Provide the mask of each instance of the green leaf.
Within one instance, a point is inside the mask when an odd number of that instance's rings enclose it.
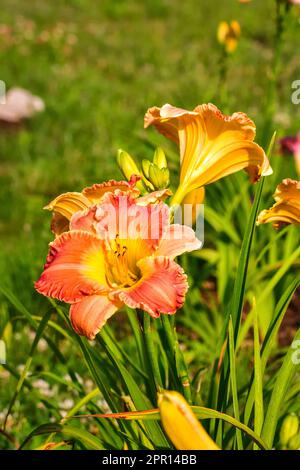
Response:
[[[235,418],[239,421],[240,417],[238,397],[238,393],[236,375],[235,351],[234,344],[234,335],[232,322],[232,318],[230,316],[229,327],[229,341],[228,343],[229,347],[230,369],[230,376],[231,386],[233,405],[234,414]],[[236,433],[237,444],[238,450],[242,450],[243,446],[241,434],[239,430],[237,430]]]
[[[255,395],[254,418],[254,430],[256,434],[260,435],[263,423],[264,417],[263,389],[263,383],[261,362],[259,333],[258,316],[257,310],[255,305],[254,312],[255,312],[254,319],[254,385]]]
[[[276,376],[276,381],[271,395],[262,431],[262,437],[270,448],[272,447],[278,420],[280,416],[280,409],[284,402],[286,393],[292,380],[295,376],[296,372],[300,370],[300,366],[298,362],[293,360],[293,355],[295,351],[291,345],[285,357],[282,365]],[[300,329],[299,329],[294,339],[295,342],[300,339]]]
[[[54,423],[49,423],[37,427],[29,434],[20,446],[19,450],[23,449],[28,442],[34,437],[39,435],[60,433],[65,436],[80,442],[89,450],[104,450],[105,448],[101,440],[96,437],[90,433],[80,428],[68,425],[63,426],[62,424]]]
[[[270,325],[262,346],[261,351],[261,374],[263,375],[269,358],[276,341],[278,331],[282,322],[283,318],[292,298],[295,291],[300,284],[300,278],[296,278],[291,284],[285,291],[277,305],[274,315],[274,319]],[[244,419],[245,423],[249,423],[250,419],[255,395],[254,376],[253,374],[250,382],[249,391],[247,399],[245,408]]]
[[[251,438],[261,449],[268,450],[266,443],[252,430],[247,426],[229,415],[218,411],[203,407],[199,406],[191,406],[192,410],[199,419],[218,419],[228,423],[244,432],[247,436]],[[128,412],[112,414],[108,414],[82,415],[79,417],[83,418],[94,417],[110,419],[133,420],[141,420],[143,421],[156,420],[160,419],[159,409],[148,410],[135,412]]]
[[[44,316],[38,327],[29,355],[26,361],[25,366],[21,374],[17,384],[16,389],[9,404],[7,412],[4,420],[3,427],[5,431],[5,429],[8,417],[11,412],[15,402],[17,399],[21,391],[31,365],[36,347],[47,325],[49,319],[51,315],[51,311],[48,311]]]

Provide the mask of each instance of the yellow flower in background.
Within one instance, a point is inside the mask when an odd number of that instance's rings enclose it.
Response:
[[[300,225],[300,181],[289,179],[285,179],[278,185],[274,194],[275,204],[268,210],[264,210],[258,215],[257,225],[268,223],[272,223],[276,229],[285,224],[293,224]]]
[[[223,21],[219,23],[217,33],[217,37],[220,44],[223,45],[227,53],[233,53],[236,49],[238,44],[238,40],[241,34],[241,30],[240,25],[237,21],[233,21],[229,23]]]
[[[212,104],[205,104],[197,106],[192,112],[176,107],[166,103],[162,108],[154,107],[148,109],[144,119],[144,128],[154,125],[159,132],[179,145],[180,155],[180,184],[177,191],[172,200],[172,204],[180,204],[187,195],[197,189],[214,182],[226,176],[246,168],[253,183],[261,177],[272,173],[271,167],[263,149],[254,142],[256,128],[254,123],[245,113],[237,112],[230,116],[223,115],[219,109]]]
[[[158,395],[158,404],[162,423],[164,430],[176,449],[181,450],[220,450],[216,443],[212,440],[203,427],[182,395],[174,391],[164,391]]]

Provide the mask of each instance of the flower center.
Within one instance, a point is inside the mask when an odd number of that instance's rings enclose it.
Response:
[[[140,272],[137,266],[135,257],[130,255],[128,248],[128,240],[120,240],[117,234],[115,239],[109,241],[106,254],[106,277],[108,285],[113,288],[120,287],[126,288],[132,286],[139,278]]]

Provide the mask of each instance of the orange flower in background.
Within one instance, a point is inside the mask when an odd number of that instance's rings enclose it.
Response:
[[[173,203],[181,203],[185,196],[192,191],[214,182],[226,176],[246,168],[253,183],[261,177],[272,173],[271,167],[263,149],[254,142],[256,129],[254,123],[245,113],[237,112],[230,116],[223,115],[217,107],[212,104],[206,104],[198,106],[191,112],[166,103],[162,108],[153,107],[148,110],[144,119],[145,128],[153,124],[159,132],[179,145],[180,153],[180,185],[173,199]]]
[[[275,204],[268,210],[264,210],[258,215],[257,225],[268,223],[272,223],[275,228],[278,228],[286,224],[293,224],[300,225],[300,181],[289,179],[285,179],[278,185],[274,194]]]
[[[217,37],[219,42],[225,49],[228,54],[234,52],[237,47],[239,38],[241,34],[241,29],[239,24],[236,20],[229,23],[223,21],[219,23],[217,33]]]
[[[188,286],[186,276],[180,266],[174,261],[175,257],[187,251],[191,251],[201,247],[201,242],[197,239],[193,230],[186,226],[169,223],[169,207],[158,199],[165,191],[158,191],[139,198],[136,188],[116,189],[117,184],[102,186],[111,189],[105,192],[99,202],[73,214],[69,219],[69,231],[62,233],[51,244],[44,270],[34,287],[42,294],[71,304],[70,317],[74,330],[92,340],[108,319],[123,305],[144,310],[155,318],[162,314],[173,314],[183,305]]]

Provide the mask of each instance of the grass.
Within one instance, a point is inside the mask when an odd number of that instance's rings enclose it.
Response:
[[[99,412],[145,409],[156,407],[156,385],[183,391],[187,363],[191,384],[190,400],[196,405],[215,408],[239,419],[264,437],[268,445],[277,444],[279,426],[282,418],[290,409],[299,413],[298,391],[287,404],[279,380],[283,377],[295,384],[297,373],[283,357],[286,352],[277,341],[277,332],[297,284],[296,275],[299,270],[299,232],[296,226],[278,234],[269,225],[254,230],[254,216],[245,234],[245,224],[250,215],[253,192],[244,174],[237,174],[208,187],[204,250],[181,260],[188,274],[191,286],[184,309],[177,315],[177,335],[173,336],[172,325],[145,319],[141,330],[133,313],[120,312],[93,346],[77,337],[67,326],[64,307],[51,304],[34,291],[33,283],[41,271],[50,238],[49,214],[41,208],[60,192],[79,190],[95,182],[121,177],[115,166],[117,148],[123,148],[138,159],[149,158],[156,144],[163,144],[175,175],[177,166],[171,160],[175,149],[151,130],[143,131],[143,115],[148,107],[168,102],[189,109],[200,103],[213,102],[227,112],[244,111],[256,122],[259,142],[266,147],[270,136],[265,132],[267,93],[272,67],[275,14],[274,0],[254,1],[249,5],[241,5],[235,0],[212,2],[194,0],[104,1],[79,0],[51,2],[3,0],[1,8],[0,42],[1,78],[8,87],[21,86],[42,97],[46,106],[46,112],[19,126],[0,126],[0,277],[1,281],[0,336],[7,342],[7,368],[0,369],[0,423],[12,405],[6,428],[9,437],[0,434],[0,448],[12,448],[23,442],[36,427],[53,422],[44,431],[58,432],[57,423],[89,394],[80,411]],[[122,448],[125,434],[132,448],[168,445],[157,421],[122,422],[118,424],[98,419],[78,422],[64,434],[80,448]],[[282,53],[282,65],[278,82],[278,103],[269,133],[292,134],[299,130],[299,111],[291,102],[291,83],[300,76],[295,39],[299,34],[299,13],[296,8],[290,12]],[[216,39],[217,24],[223,20],[238,19],[243,29],[239,47],[229,61],[227,102],[221,98],[219,76],[221,51]],[[271,156],[275,176],[266,179],[259,207],[269,207],[276,184],[285,177],[297,178],[293,158],[279,156],[276,146]],[[234,319],[226,366],[231,380],[224,375],[219,389],[213,375],[219,358],[217,345],[227,334],[225,313]],[[248,447],[252,441],[227,424],[215,426],[211,415],[208,427],[225,447]],[[45,435],[31,439],[26,445],[33,448],[45,443]],[[255,375],[251,378],[253,362],[252,326],[255,334]],[[236,273],[239,273],[233,304],[230,304]],[[31,346],[40,324],[41,339]],[[29,374],[21,376],[27,360]],[[241,246],[246,250],[239,266]],[[292,335],[300,319],[296,315]],[[93,391],[97,386],[101,392],[97,397]],[[253,422],[253,408],[259,422]],[[263,398],[259,393],[262,380]],[[137,359],[128,364],[128,357]],[[223,390],[228,398],[223,401]]]

